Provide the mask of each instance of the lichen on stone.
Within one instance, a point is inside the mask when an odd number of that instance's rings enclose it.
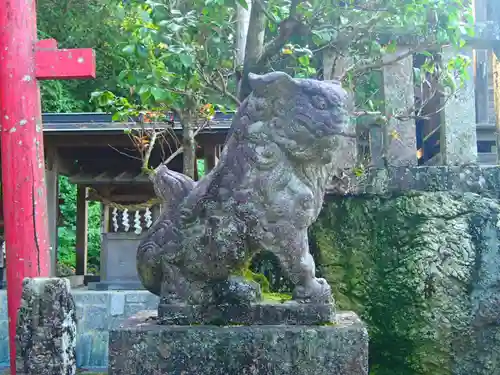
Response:
[[[500,375],[500,365],[495,348],[500,348],[500,312],[487,306],[497,306],[500,299],[500,264],[498,219],[500,215],[500,207],[497,200],[470,193],[434,192],[412,192],[408,194],[379,196],[331,197],[311,232],[311,239],[317,249],[316,259],[320,275],[329,281],[339,309],[356,311],[369,326],[371,372],[377,375],[473,375]]]

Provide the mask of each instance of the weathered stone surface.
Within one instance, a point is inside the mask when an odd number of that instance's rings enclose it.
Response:
[[[318,326],[231,326],[227,327],[207,326],[161,326],[151,319],[151,313],[142,313],[131,319],[121,328],[112,330],[110,334],[109,375],[152,375],[156,374],[187,375],[329,375],[368,375],[368,333],[356,315],[349,313],[338,314],[339,321],[336,325]]]
[[[361,175],[357,176],[353,174],[344,180],[344,185],[328,192],[332,195],[362,196],[367,195],[375,196],[392,195],[398,195],[412,190],[424,192],[451,191],[464,193],[468,192],[480,194],[482,196],[500,198],[500,166],[482,166],[471,164],[460,166],[404,167],[380,168],[371,168]]]
[[[335,323],[335,308],[333,304],[305,304],[294,301],[289,302],[279,303],[264,302],[260,303],[254,303],[250,305],[238,305],[230,304],[206,306],[207,305],[164,304],[160,303],[158,310],[158,320],[160,324],[171,324],[178,325],[201,324],[230,325],[236,324],[245,325],[277,325],[281,324],[296,325],[313,325]]]
[[[16,336],[16,368],[17,374],[28,375],[70,375],[76,373],[76,332],[77,328],[75,303],[70,292],[70,285],[68,279],[50,278],[28,278],[23,281],[22,302],[18,317]]]
[[[459,88],[455,94],[449,97],[444,103],[444,107],[441,113],[442,122],[441,126],[440,153],[442,163],[446,165],[460,165],[477,162],[476,108],[475,88],[473,79],[467,79],[462,82],[463,86]],[[455,48],[449,47],[444,47],[441,54],[444,64],[452,59],[457,57],[457,52]],[[474,52],[472,47],[466,47],[459,54],[468,56],[472,61]],[[474,64],[470,63],[466,69],[469,77],[474,77]]]
[[[253,92],[242,104],[234,118],[220,161],[210,173],[197,182],[164,166],[160,167],[153,178],[156,192],[165,202],[162,214],[138,249],[138,273],[146,288],[171,303],[183,303],[202,304],[207,295],[204,291],[206,284],[214,280],[225,280],[232,274],[245,268],[250,260],[260,251],[269,251],[277,256],[295,286],[293,298],[304,302],[327,303],[331,300],[330,288],[324,279],[316,278],[314,261],[308,249],[307,229],[316,219],[321,209],[326,185],[336,167],[335,151],[342,147],[340,141],[346,134],[348,128],[345,106],[346,95],[339,83],[293,78],[284,73],[275,72],[261,76],[253,75],[249,77]]]
[[[417,168],[378,171],[384,177],[372,192],[348,197],[330,197],[318,221],[311,230],[320,275],[328,280],[331,285],[338,308],[357,311],[370,330],[370,362],[374,373],[388,375],[500,375],[500,251],[500,205],[498,199],[498,168],[469,167]],[[397,191],[397,182],[406,188],[410,186],[421,191]]]
[[[413,80],[413,57],[411,54],[409,57],[399,60],[392,64],[385,65],[382,69],[382,82],[381,93],[385,107],[385,112],[397,115],[405,115],[399,111],[404,111],[415,107],[415,96]],[[394,117],[390,117],[386,127],[383,128],[384,134],[380,137],[383,147],[380,157],[384,154],[388,165],[393,166],[413,166],[417,164],[416,147],[416,124],[414,119],[408,119],[404,121],[399,120]],[[392,55],[385,56],[386,61],[393,61],[397,56],[407,52],[408,47],[404,48],[400,48]],[[381,161],[375,157],[373,161],[375,165],[379,165]]]
[[[104,373],[108,363],[108,335],[110,327],[117,327],[125,320],[140,311],[156,309],[160,299],[146,290],[138,291],[90,291],[83,289],[72,289],[72,294],[76,304],[77,324],[77,333],[76,354],[77,368],[87,368],[95,369],[97,373]],[[9,367],[8,328],[7,299],[5,290],[0,290],[0,368]],[[115,314],[122,311],[122,315]],[[121,296],[125,297],[125,302]]]

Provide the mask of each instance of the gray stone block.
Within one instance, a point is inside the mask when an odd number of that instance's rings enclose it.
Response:
[[[498,177],[499,167],[485,167],[474,165],[468,165],[466,166],[455,166],[449,167],[448,173],[449,185],[449,190],[460,193],[471,192],[493,197],[498,195]]]
[[[0,290],[0,320],[6,320],[8,319],[7,306],[7,294],[5,290]]]
[[[127,281],[115,280],[111,281],[88,282],[88,290],[103,291],[113,291],[136,290],[144,290],[144,288],[140,281]]]
[[[158,308],[158,319],[160,324],[176,324],[180,325],[199,324],[234,325],[279,325],[283,324],[294,325],[313,325],[334,323],[335,319],[335,306],[332,304],[310,304],[298,303],[294,301],[290,301],[285,303],[255,303],[247,305],[233,305],[229,304],[209,306],[196,306],[181,304],[160,304]]]
[[[109,332],[107,331],[95,332],[92,338],[92,342],[88,366],[89,368],[93,368],[106,367],[108,364],[108,354]]]
[[[116,293],[111,293],[111,295],[109,301],[109,314],[112,316],[119,316],[124,314],[125,310],[125,294],[121,292],[114,292]]]
[[[444,191],[448,190],[448,168],[439,166],[431,166],[429,167],[419,167],[414,169],[415,177],[415,190],[431,192],[436,191]]]
[[[1,320],[0,323],[0,338],[2,338],[2,340],[0,340],[0,366],[8,366],[9,364],[9,349],[8,336],[9,338],[8,331],[8,321],[6,320]]]
[[[84,318],[83,325],[84,329],[93,330],[99,330],[108,329],[108,323],[109,315],[107,307],[104,305],[86,305],[85,308]]]
[[[79,331],[76,348],[76,352],[77,368],[100,368],[107,367],[108,361],[108,347],[109,335],[108,331],[90,330],[85,331]]]
[[[153,294],[148,291],[128,291],[126,295],[126,302],[135,303],[149,303],[153,300],[157,304],[158,304],[159,298]]]
[[[80,303],[83,305],[107,305],[110,296],[110,292],[100,292],[94,291],[81,290],[77,291],[73,291],[72,293],[74,297],[76,303]]]
[[[232,326],[228,327],[210,326],[171,326],[159,325],[150,319],[148,314],[142,313],[128,320],[124,326],[110,332],[109,360],[109,375],[143,375],[164,374],[179,375],[184,374],[195,375],[269,375],[368,375],[368,336],[366,328],[356,315],[352,313],[337,314],[338,323],[333,325],[317,326]]]
[[[134,315],[141,311],[145,310],[145,303],[128,303],[125,307],[125,311],[124,315],[127,317],[133,316]]]
[[[76,373],[76,338],[77,330],[75,304],[73,297],[70,293],[70,284],[68,280],[63,278],[26,278],[23,282],[23,288],[21,306],[18,313],[16,332],[16,373],[26,375],[47,375],[64,374],[71,375]]]

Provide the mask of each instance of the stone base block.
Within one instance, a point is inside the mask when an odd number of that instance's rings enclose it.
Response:
[[[216,325],[277,325],[281,324],[294,325],[313,325],[335,323],[335,306],[332,304],[306,304],[293,301],[282,303],[270,303],[264,302],[240,305],[228,304],[223,304],[206,306],[198,305],[174,304],[166,304],[160,303],[158,310],[158,324],[175,325],[209,324]]]
[[[16,331],[16,373],[21,375],[43,375],[76,374],[76,346],[77,320],[75,303],[70,291],[70,285],[69,280],[62,278],[26,278],[23,282],[23,288],[21,306],[19,310]]]
[[[115,280],[111,281],[88,282],[88,289],[91,290],[101,291],[110,290],[144,290],[143,284],[139,281],[125,281]]]
[[[170,326],[157,324],[154,311],[140,313],[131,318],[121,327],[110,331],[109,358],[109,375],[151,375],[158,374],[181,375],[357,375],[368,375],[368,336],[366,328],[354,313],[337,313],[336,324],[310,326],[300,325],[210,326]]]

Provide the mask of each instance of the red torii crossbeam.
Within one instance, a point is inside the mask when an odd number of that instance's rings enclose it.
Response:
[[[72,79],[95,78],[95,56],[92,49],[80,49],[58,50],[56,40],[36,41],[36,0],[0,0],[0,106],[1,148],[3,207],[5,227],[10,356],[11,374],[15,374],[15,338],[17,314],[20,304],[22,288],[22,280],[26,277],[49,276],[50,248],[48,233],[46,192],[44,179],[45,169],[40,93],[37,79]]]

